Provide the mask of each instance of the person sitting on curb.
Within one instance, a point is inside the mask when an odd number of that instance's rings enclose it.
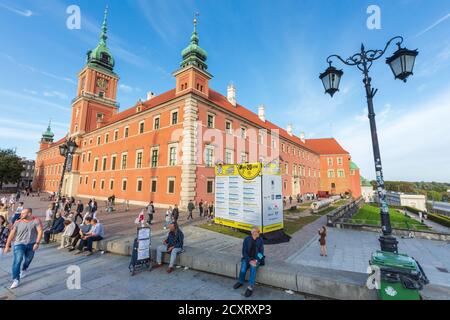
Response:
[[[89,256],[93,254],[92,250],[92,246],[94,241],[101,241],[104,237],[104,229],[102,224],[97,221],[97,219],[92,219],[91,224],[92,225],[91,229],[87,234],[82,237],[79,245],[78,247],[78,251],[74,254],[79,254],[83,252],[83,249],[86,245],[88,253],[85,255]]]
[[[78,234],[80,229],[76,223],[70,220],[65,220],[64,223],[64,231],[61,237],[61,244],[58,248],[58,249],[62,249],[68,247],[72,238],[73,238]]]
[[[79,227],[79,231],[73,238],[71,246],[69,248],[69,252],[75,250],[78,242],[81,238],[88,234],[92,226],[91,224],[92,218],[89,216],[85,218],[83,222]]]
[[[52,227],[44,232],[44,243],[47,244],[50,242],[50,236],[53,234],[57,234],[63,232],[64,228],[64,220],[65,222],[64,216],[63,218],[59,212],[56,214],[56,218],[53,222],[53,223]]]
[[[173,267],[178,253],[183,250],[184,235],[176,222],[174,222],[169,225],[169,232],[166,240],[163,241],[163,245],[158,246],[157,249],[156,259],[157,263],[153,268],[157,268],[162,266],[162,254],[166,252],[170,254],[170,259],[169,266],[166,273],[170,273],[173,271]]]
[[[238,282],[234,285],[233,289],[237,289],[244,284],[247,270],[250,269],[249,284],[248,288],[245,292],[245,297],[249,297],[252,295],[253,291],[258,267],[265,264],[264,249],[263,239],[259,237],[260,231],[258,227],[254,226],[251,231],[251,235],[246,237],[243,242],[241,265],[240,273]]]

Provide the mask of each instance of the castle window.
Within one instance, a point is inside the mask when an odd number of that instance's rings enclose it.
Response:
[[[140,134],[144,133],[144,121],[141,121],[139,124],[139,132]]]
[[[174,125],[178,123],[178,111],[172,111],[171,114],[171,124]]]
[[[136,168],[142,168],[142,161],[143,155],[143,151],[137,151],[136,158]]]
[[[137,181],[137,190],[135,191],[140,192],[142,191],[143,183],[143,182],[142,178],[138,178]]]
[[[151,191],[152,193],[156,193],[157,191],[157,178],[152,178],[151,183]]]
[[[124,132],[124,137],[127,138],[129,133],[129,127],[125,127]]]
[[[207,116],[207,127],[210,128],[214,128],[214,116],[215,115],[209,114]]]
[[[154,121],[154,130],[156,130],[160,129],[160,116],[155,116]]]
[[[171,194],[175,193],[175,178],[173,177],[169,177],[168,180],[167,187],[168,185],[167,192],[167,193]]]

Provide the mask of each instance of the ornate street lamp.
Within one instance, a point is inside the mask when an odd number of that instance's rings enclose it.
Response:
[[[336,58],[346,65],[351,66],[356,66],[363,74],[363,82],[365,87],[368,107],[368,114],[370,125],[375,166],[377,186],[377,192],[380,203],[380,209],[382,233],[379,240],[382,251],[394,252],[398,252],[397,246],[398,242],[392,234],[389,212],[384,184],[380,152],[377,134],[374,109],[373,104],[373,98],[378,90],[371,87],[371,79],[369,76],[369,71],[374,61],[380,58],[385,54],[386,50],[394,40],[398,40],[397,44],[398,50],[390,57],[386,59],[386,63],[390,66],[395,78],[405,81],[409,76],[413,74],[413,70],[415,59],[418,54],[417,50],[409,50],[400,46],[403,41],[402,37],[397,36],[389,40],[383,50],[366,50],[362,44],[360,52],[346,59],[344,59],[337,55],[330,55],[326,60],[329,66],[324,73],[320,74],[319,78],[321,79],[326,92],[332,97],[339,89],[340,80],[343,74],[342,70],[338,70],[331,65],[332,58]]]
[[[68,161],[72,162],[72,156],[75,152],[78,146],[77,145],[75,141],[70,138],[67,141],[59,146],[59,149],[60,155],[64,157],[64,162],[60,180],[60,182],[58,190],[58,197],[60,197],[65,173],[68,163]],[[71,163],[69,163],[69,168],[72,168],[71,167]]]
[[[419,54],[417,50],[409,50],[405,48],[401,48],[399,43],[397,43],[398,49],[392,56],[386,59],[386,63],[390,66],[395,78],[395,79],[399,79],[405,82],[408,77],[413,74],[413,70],[416,56]]]
[[[338,90],[339,92],[339,87],[340,79],[343,75],[343,71],[342,70],[338,70],[332,66],[331,67],[331,62],[329,62],[329,66],[324,73],[320,74],[319,78],[321,79],[326,93],[330,94],[331,98]]]

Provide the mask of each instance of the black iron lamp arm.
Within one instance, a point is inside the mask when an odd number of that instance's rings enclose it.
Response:
[[[364,45],[361,45],[361,52],[353,55],[346,59],[344,59],[338,55],[334,54],[329,56],[326,60],[331,66],[332,58],[336,58],[346,65],[351,66],[356,66],[362,71],[364,71],[364,67],[370,69],[372,62],[382,57],[385,53],[387,49],[391,44],[394,40],[398,40],[397,45],[399,48],[403,41],[403,37],[397,36],[390,39],[386,44],[385,48],[382,50],[365,50]]]

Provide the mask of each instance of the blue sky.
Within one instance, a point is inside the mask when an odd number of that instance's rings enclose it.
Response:
[[[96,46],[105,5],[109,5],[108,28],[108,44],[116,61],[115,71],[121,76],[118,98],[122,110],[132,106],[150,90],[158,94],[173,88],[175,82],[171,73],[178,68],[181,50],[187,45],[192,29],[193,14],[198,10],[200,44],[208,53],[208,69],[214,76],[210,87],[225,94],[228,82],[235,83],[239,103],[256,112],[258,104],[265,104],[268,119],[283,127],[292,122],[295,134],[305,132],[307,138],[335,136],[352,155],[365,177],[374,178],[372,153],[364,92],[359,70],[335,64],[344,70],[340,92],[332,99],[324,93],[318,76],[326,67],[325,58],[334,52],[345,57],[357,52],[362,41],[367,48],[382,49],[389,38],[396,35],[404,35],[406,48],[419,49],[414,75],[405,83],[394,79],[383,57],[371,69],[374,87],[379,89],[375,102],[385,180],[419,180],[450,181],[450,2],[445,0],[358,1],[354,0],[325,1],[223,0],[194,1],[172,0],[86,1],[40,0],[26,1],[0,0],[0,147],[16,147],[19,155],[34,158],[40,137],[51,118],[53,130],[59,139],[67,132],[70,115],[71,101],[76,92],[76,75],[84,65],[86,52]],[[70,30],[66,28],[67,8],[72,3],[81,8],[81,30]],[[377,4],[381,10],[381,30],[369,30],[366,25],[368,5]],[[396,50],[392,46],[387,55]]]

